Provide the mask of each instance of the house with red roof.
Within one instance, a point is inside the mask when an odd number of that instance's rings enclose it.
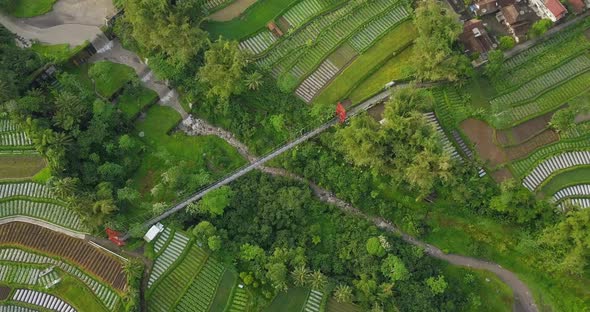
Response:
[[[563,18],[567,14],[567,9],[557,0],[532,0],[531,4],[536,11],[545,18],[547,18],[554,22],[555,22]]]

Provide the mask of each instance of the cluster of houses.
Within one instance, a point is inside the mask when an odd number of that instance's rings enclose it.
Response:
[[[555,23],[562,20],[569,11],[559,0],[476,0],[468,6],[468,11],[461,12],[465,18],[463,33],[459,37],[464,46],[466,53],[481,55],[480,59],[485,59],[488,52],[498,46],[487,31],[489,30],[495,34],[512,36],[517,43],[526,40],[528,31],[534,23],[541,19],[548,19]],[[590,7],[590,0],[566,0],[568,8],[575,14],[580,14]],[[474,16],[477,18],[468,19]]]

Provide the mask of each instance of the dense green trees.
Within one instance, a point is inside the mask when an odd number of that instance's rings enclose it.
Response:
[[[231,95],[240,93],[243,89],[244,69],[246,62],[244,55],[240,50],[236,41],[230,41],[220,38],[219,40],[211,44],[209,49],[205,53],[205,60],[204,64],[199,70],[197,76],[200,82],[204,84],[207,90],[206,95],[210,98],[219,98],[220,103],[227,102]]]
[[[462,31],[462,27],[455,15],[440,3],[434,0],[420,1],[415,13],[414,23],[417,30],[417,36],[415,43],[413,60],[412,64],[415,70],[415,75],[418,80],[424,80],[431,81],[444,80],[457,81],[470,67],[469,60],[463,55],[453,50],[453,45]]]
[[[397,91],[387,104],[383,116],[384,120],[381,125],[371,117],[365,115],[352,119],[349,126],[341,129],[336,133],[336,139],[341,143],[340,148],[357,166],[366,166],[376,175],[386,175],[390,176],[399,183],[405,182],[418,192],[419,198],[423,198],[431,193],[437,184],[446,182],[451,179],[452,162],[449,154],[443,150],[440,138],[433,125],[423,116],[423,112],[432,109],[432,96],[423,90],[408,88]]]

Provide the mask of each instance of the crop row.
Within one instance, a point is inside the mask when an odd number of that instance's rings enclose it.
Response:
[[[204,250],[193,244],[190,248],[187,254],[183,259],[181,263],[175,267],[170,273],[161,278],[160,282],[155,287],[150,297],[150,306],[159,311],[172,311],[176,302],[182,295],[182,290],[188,286],[194,277],[199,271],[207,259],[207,254]]]
[[[299,79],[306,76],[314,70],[328,55],[332,51],[353,34],[363,25],[386,13],[390,10],[399,6],[398,0],[376,0],[368,5],[360,7],[350,14],[340,19],[331,25],[321,33],[311,46],[307,47],[304,53],[291,66],[290,74]]]
[[[559,141],[553,144],[544,147],[536,151],[526,158],[512,162],[511,166],[513,173],[519,177],[523,177],[528,173],[532,171],[535,166],[545,159],[562,152],[570,151],[589,150],[590,148],[590,135],[576,140],[571,140]]]
[[[0,218],[4,218],[16,216],[25,216],[46,221],[53,224],[80,232],[84,232],[86,229],[78,215],[66,207],[52,203],[27,201],[29,200],[19,200],[0,201]]]
[[[246,51],[254,55],[260,53],[265,50],[270,46],[276,41],[276,37],[268,30],[264,30],[247,39],[240,42],[239,46],[242,51]]]
[[[571,77],[590,69],[590,58],[586,55],[581,55],[561,66],[534,79],[529,81],[514,91],[505,94],[495,98],[491,101],[492,107],[495,111],[507,108],[520,102],[533,98],[544,91],[554,87],[562,82],[567,80]]]
[[[17,124],[8,119],[0,119],[0,132],[11,132],[19,130],[19,128]]]
[[[539,55],[530,61],[526,62],[526,66],[521,66],[504,70],[499,74],[497,79],[493,79],[494,87],[500,92],[513,88],[528,80],[541,74],[546,71],[558,66],[563,62],[572,57],[590,48],[590,43],[583,34],[579,34],[572,39],[566,41],[543,54]]]
[[[29,285],[33,286],[37,284],[37,281],[42,271],[36,268],[28,267],[6,263],[0,263],[0,282],[9,283],[14,283],[24,285]]]
[[[0,261],[7,261],[20,263],[37,264],[43,264],[54,265],[78,279],[88,286],[97,297],[109,310],[113,310],[119,299],[116,293],[107,287],[97,281],[81,270],[65,262],[41,255],[14,248],[5,248],[0,250]]]
[[[394,27],[407,18],[409,14],[405,7],[400,6],[379,18],[376,19],[365,26],[362,30],[358,32],[352,37],[349,40],[350,45],[359,53],[363,52],[373,45],[374,42],[380,38],[382,34],[386,33],[390,29]]]
[[[563,31],[558,34],[545,41],[541,42],[526,50],[512,57],[505,61],[502,67],[503,71],[507,72],[517,67],[522,66],[542,55],[551,51],[557,47],[565,45],[570,41],[575,40],[581,32],[579,31]],[[580,46],[572,46],[573,50]]]
[[[574,152],[565,152],[551,157],[538,164],[523,180],[523,185],[533,192],[536,189],[547,180],[550,176],[559,171],[579,166],[590,165],[590,151],[578,151]]]
[[[28,137],[25,132],[3,132],[5,133],[0,133],[0,146],[23,146],[32,145],[32,142]]]
[[[148,283],[148,288],[152,286],[172,265],[173,263],[177,261],[186,248],[189,241],[188,237],[179,232],[174,232],[172,239],[163,251],[160,256],[156,259],[149,278]]]
[[[240,287],[236,287],[227,311],[230,312],[243,312],[246,310],[248,303],[249,300],[247,292],[244,289]]]
[[[51,190],[46,186],[42,184],[31,182],[26,182],[22,183],[0,183],[0,199],[9,197],[18,196],[25,196],[29,197],[40,198],[55,199],[55,196]]]
[[[300,25],[311,17],[321,12],[324,8],[323,4],[318,0],[303,0],[294,6],[285,13],[282,17],[294,28]]]
[[[557,87],[552,89],[530,102],[523,105],[502,110],[494,113],[491,117],[492,122],[496,128],[501,129],[509,127],[546,112],[556,109],[572,98],[585,91],[590,87],[590,73],[586,72],[573,78]]]
[[[203,312],[208,311],[215,294],[218,285],[224,270],[223,266],[213,259],[209,257],[205,265],[190,285],[187,291],[180,300],[175,310],[179,312]]]
[[[77,312],[74,308],[64,301],[59,298],[52,295],[37,291],[33,290],[25,289],[17,289],[12,299],[12,300],[17,301],[23,302],[28,304],[42,307],[48,310],[60,312]]]

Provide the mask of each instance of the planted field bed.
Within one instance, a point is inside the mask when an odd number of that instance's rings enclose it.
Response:
[[[436,116],[433,112],[428,112],[424,114],[424,115],[428,121],[432,123],[438,133],[445,151],[447,153],[454,159],[461,161],[463,160],[460,155],[445,133]]]
[[[249,299],[248,293],[242,288],[238,287],[236,287],[234,291],[228,306],[227,309],[228,312],[242,312],[246,311],[248,305]]]
[[[467,118],[469,114],[465,110],[466,106],[463,99],[456,89],[448,87],[450,88],[437,88],[430,90],[435,100],[435,110],[441,121],[441,123],[447,127],[456,127],[459,121],[461,121]]]
[[[560,201],[566,198],[573,197],[590,197],[590,184],[578,184],[580,185],[575,185],[567,187],[564,188],[560,190],[553,195],[553,200],[556,201]]]
[[[320,292],[316,290],[311,290],[310,294],[308,297],[304,307],[304,312],[319,312],[321,309],[321,304],[323,296],[324,295]]]
[[[236,0],[206,0],[204,3],[205,10],[206,9],[210,11],[214,11],[218,8],[225,6],[230,3],[234,2]]]
[[[0,305],[0,312],[37,312],[39,311],[35,310],[25,307],[19,306],[12,304],[8,305]]]
[[[523,185],[530,190],[534,191],[552,175],[559,171],[578,166],[590,165],[590,151],[582,151],[578,152],[567,152],[557,155],[551,157],[538,164],[523,180]]]
[[[175,232],[170,240],[155,261],[154,265],[150,274],[148,282],[148,288],[151,288],[154,284],[179,258],[185,251],[185,250],[188,245],[189,241],[188,237],[179,232]]]
[[[507,60],[502,66],[496,79],[492,79],[494,86],[499,93],[517,87],[528,80],[556,67],[574,57],[582,53],[587,52],[590,47],[590,43],[580,31],[562,32],[546,42],[537,45]]]
[[[224,267],[212,258],[208,258],[206,263],[202,269],[192,282],[186,292],[179,301],[175,311],[182,312],[203,312],[208,311],[212,302],[220,280],[224,272]]]
[[[33,176],[46,167],[46,161],[41,156],[34,153],[23,153],[8,151],[3,151],[9,153],[3,153],[2,149],[0,149],[0,180],[5,179],[11,181],[22,179],[32,178]]]
[[[11,284],[16,284],[32,286],[36,285],[41,274],[41,270],[37,268],[29,267],[16,264],[8,263],[0,263],[0,282]]]
[[[303,81],[296,90],[295,93],[307,103],[311,102],[320,89],[329,81],[339,72],[339,68],[332,63],[328,59],[321,64],[317,70]]]
[[[562,140],[539,149],[530,155],[528,157],[511,163],[512,172],[518,177],[523,178],[528,173],[532,171],[535,166],[545,159],[549,158],[550,156],[569,151],[579,151],[590,150],[590,136],[584,136],[586,137],[581,137],[575,140]]]
[[[534,99],[530,101],[517,106],[508,108],[500,111],[495,111],[491,117],[494,126],[499,129],[503,129],[514,126],[527,120],[554,110],[561,106],[568,101],[580,94],[586,91],[590,88],[590,72],[585,72],[563,83],[558,87],[550,89]]]
[[[126,275],[123,268],[123,265],[119,259],[92,246],[83,240],[71,237],[64,234],[58,233],[42,227],[27,223],[17,222],[12,222],[6,224],[0,225],[0,245],[13,245],[24,246],[38,251],[42,253],[58,256],[66,259],[74,263],[88,272],[90,272],[112,287],[122,291],[126,290]]]
[[[7,147],[20,147],[31,146],[32,142],[25,133],[21,131],[22,132],[6,132],[0,133],[0,146]]]
[[[259,54],[265,50],[270,46],[277,40],[275,36],[271,32],[267,30],[263,30],[254,36],[240,42],[239,46],[241,50],[253,55]]]
[[[0,183],[0,199],[12,197],[22,197],[39,198],[54,199],[56,198],[52,191],[45,185],[32,182],[24,182],[22,183]]]
[[[72,265],[63,261],[15,248],[2,248],[0,251],[0,261],[4,261],[33,264],[50,265],[58,267],[65,272],[84,283],[104,305],[109,310],[113,310],[120,299],[114,291],[96,280],[83,271]]]
[[[576,206],[577,207],[584,208],[582,209],[590,208],[590,197],[586,197],[588,198],[568,198],[559,203],[558,205],[562,210],[568,207]]]
[[[0,201],[0,219],[9,217],[20,216],[25,216],[46,221],[53,224],[69,229],[80,232],[84,232],[88,230],[82,222],[79,216],[73,211],[64,206],[53,203],[43,202],[38,202],[18,199],[16,200]]]
[[[200,271],[208,256],[204,250],[193,244],[184,258],[181,263],[176,266],[167,274],[160,279],[157,284],[153,286],[149,299],[149,308],[153,311],[172,311],[177,301],[183,294],[183,290],[187,288],[196,274]]]
[[[326,8],[327,2],[318,0],[303,0],[288,10],[281,18],[285,20],[288,24],[289,29],[296,28],[308,20],[312,17],[316,15]]]
[[[534,79],[529,81],[514,91],[504,94],[491,100],[492,109],[496,112],[512,107],[524,101],[529,100],[541,94],[547,90],[555,87],[577,75],[590,69],[590,57],[585,54],[575,58],[561,66]]]
[[[33,290],[25,289],[17,289],[11,299],[14,301],[22,302],[28,304],[41,307],[49,310],[61,312],[74,312],[76,311],[71,305],[57,297],[49,294]]]
[[[333,297],[331,295],[327,302],[326,312],[359,312],[361,311],[360,307],[357,306],[351,303],[340,303]]]
[[[375,43],[381,36],[404,20],[410,16],[406,8],[401,6],[395,8],[386,14],[375,20],[367,24],[363,29],[359,31],[353,36],[349,40],[350,45],[358,52],[361,53],[365,51]]]

